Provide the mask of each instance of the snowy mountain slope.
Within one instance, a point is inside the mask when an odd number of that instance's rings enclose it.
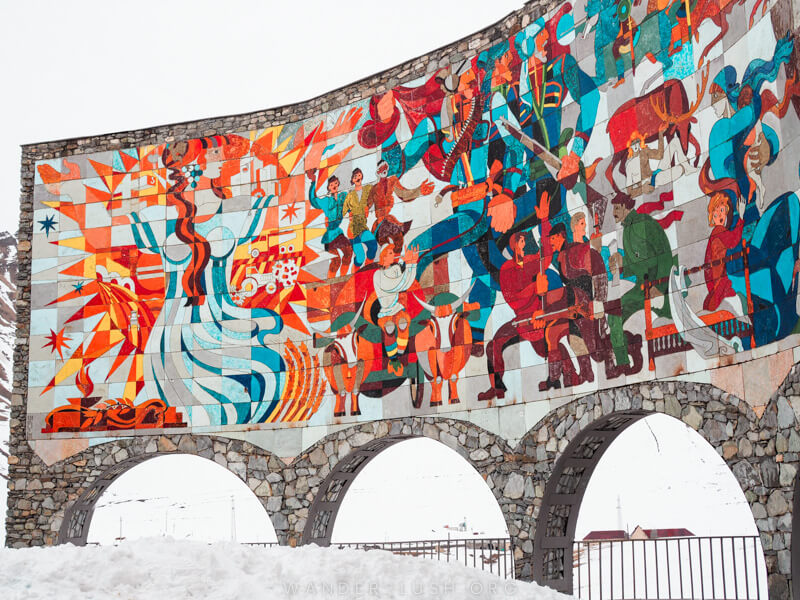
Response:
[[[10,404],[13,370],[13,352],[16,321],[15,308],[17,265],[16,238],[7,232],[0,232],[0,515],[4,521],[0,531],[2,535],[0,541],[5,542],[5,516],[7,491],[6,482],[8,475],[8,465]]]

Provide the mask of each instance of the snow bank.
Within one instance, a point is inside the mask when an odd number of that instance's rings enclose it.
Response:
[[[0,550],[0,595],[6,600],[38,599],[83,600],[119,598],[152,600],[202,598],[225,599],[320,599],[427,598],[469,600],[489,598],[528,598],[540,600],[562,600],[568,597],[534,584],[502,579],[464,566],[410,557],[396,556],[384,551],[337,550],[313,546],[297,548],[257,548],[228,543],[210,545],[197,542],[150,539],[129,542],[117,547],[60,547]]]

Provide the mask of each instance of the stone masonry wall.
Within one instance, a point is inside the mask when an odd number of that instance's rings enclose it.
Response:
[[[657,382],[625,387],[576,399],[551,412],[512,450],[504,440],[467,423],[438,419],[408,419],[367,424],[342,431],[323,439],[296,460],[283,474],[297,478],[288,489],[284,508],[292,536],[299,540],[316,491],[333,466],[354,448],[375,439],[389,435],[420,435],[438,440],[458,452],[481,473],[501,507],[515,546],[518,574],[524,578],[530,578],[534,531],[546,484],[557,459],[579,432],[595,420],[614,412],[634,409],[666,414],[679,419],[695,430],[714,447],[730,467],[751,506],[754,518],[761,536],[772,590],[780,597],[787,593],[791,558],[791,510],[800,451],[797,416],[800,412],[800,368],[795,367],[769,403],[759,419],[749,406],[734,396],[709,385],[680,382]]]
[[[577,434],[594,420],[617,411],[638,409],[671,415],[694,429],[722,455],[742,487],[762,538],[771,587],[778,597],[785,597],[790,573],[791,511],[800,450],[797,415],[800,409],[800,368],[794,369],[760,418],[740,399],[707,385],[678,382],[649,383],[583,397],[554,410],[513,449],[502,439],[470,423],[436,418],[412,418],[363,424],[326,436],[288,466],[277,457],[244,441],[192,435],[145,437],[97,446],[48,468],[37,456],[15,457],[14,464],[28,475],[13,480],[17,500],[13,508],[13,546],[55,544],[66,508],[106,470],[133,457],[179,452],[197,455],[219,463],[246,482],[268,511],[281,543],[295,545],[302,536],[310,506],[320,486],[333,467],[356,448],[375,439],[393,435],[417,435],[437,440],[459,453],[482,475],[504,513],[514,543],[519,576],[529,578],[535,525],[547,481],[558,458]]]
[[[277,457],[244,441],[193,435],[143,437],[98,446],[48,467],[32,453],[12,459],[18,474],[12,483],[16,502],[10,508],[9,544],[16,547],[55,544],[66,508],[107,469],[137,456],[184,452],[213,460],[244,480],[266,508],[282,544],[299,544],[311,505],[322,482],[336,464],[356,448],[375,439],[393,435],[417,435],[437,440],[459,453],[482,475],[500,505],[515,545],[518,575],[530,578],[534,531],[546,484],[557,459],[577,434],[595,420],[614,412],[637,409],[670,415],[692,427],[720,453],[741,485],[761,536],[769,575],[771,597],[787,597],[791,558],[791,509],[800,452],[797,415],[800,410],[800,368],[794,368],[759,419],[746,403],[709,385],[678,382],[647,383],[579,398],[553,411],[513,449],[503,439],[469,423],[439,418],[410,418],[361,424],[325,437],[288,465]]]

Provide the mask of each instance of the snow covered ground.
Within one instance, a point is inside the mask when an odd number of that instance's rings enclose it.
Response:
[[[383,551],[339,550],[311,546],[296,548],[280,547],[264,548],[225,543],[212,544],[164,539],[149,539],[129,542],[115,547],[84,547],[64,546],[0,551],[0,595],[4,600],[141,599],[145,600],[207,598],[220,599],[352,599],[427,598],[469,600],[492,598],[520,598],[540,600],[562,600],[568,597],[535,584],[501,579],[486,573],[459,565],[394,555]]]

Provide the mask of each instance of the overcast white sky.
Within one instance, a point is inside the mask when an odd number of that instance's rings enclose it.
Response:
[[[398,2],[308,0],[288,2],[245,0],[141,0],[135,3],[103,0],[0,0],[0,81],[4,81],[2,100],[2,129],[5,134],[0,150],[0,229],[16,230],[18,220],[20,144],[128,130],[175,122],[253,111],[306,100],[370,75],[457,40],[499,20],[524,4],[524,0],[405,0]]]
[[[580,511],[576,531],[576,539],[581,539],[593,529],[618,529],[617,499],[622,507],[622,528],[631,531],[639,524],[644,528],[687,528],[698,536],[721,535],[758,535],[749,506],[737,481],[725,462],[699,434],[677,419],[661,414],[654,414],[632,425],[619,436],[602,457],[589,482]]]
[[[88,541],[111,545],[118,536],[129,538],[154,537],[163,535],[165,531],[177,540],[186,537],[207,541],[233,540],[243,542],[274,542],[277,538],[264,508],[245,483],[219,464],[196,456],[170,455],[147,461],[133,469],[120,478],[102,495],[92,519]],[[231,519],[232,508],[237,518]]]

